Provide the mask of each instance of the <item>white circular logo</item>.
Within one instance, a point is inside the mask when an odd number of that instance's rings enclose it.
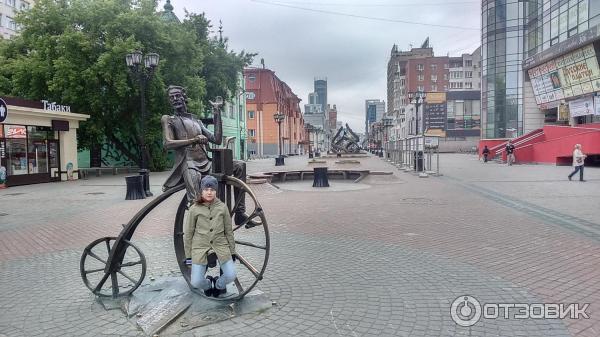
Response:
[[[7,117],[8,112],[8,108],[4,100],[0,98],[0,122],[4,122],[4,121]]]
[[[482,307],[479,301],[473,297],[468,295],[464,295],[459,297],[454,300],[451,306],[451,316],[454,322],[460,326],[467,327],[472,326],[478,322],[481,317],[482,313]]]

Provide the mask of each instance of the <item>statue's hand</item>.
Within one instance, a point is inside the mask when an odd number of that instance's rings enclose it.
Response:
[[[208,142],[208,138],[203,135],[198,135],[194,137],[194,143],[203,144],[207,144]]]

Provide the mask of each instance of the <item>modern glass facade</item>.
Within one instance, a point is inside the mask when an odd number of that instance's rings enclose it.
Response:
[[[508,0],[482,0],[482,138],[493,138],[515,137],[523,134],[523,126],[523,100],[525,80],[524,75],[523,60],[546,51],[571,38],[577,39],[576,35],[600,24],[600,0],[532,0],[528,1]]]
[[[482,111],[484,122],[482,134],[482,138],[497,138],[512,137],[523,133],[523,78],[522,63],[524,56],[524,38],[526,31],[526,3],[518,0],[484,0],[482,5]]]
[[[600,23],[600,1],[594,0],[540,0],[529,2],[527,20],[528,31],[527,36],[528,56],[532,56],[557,44]]]

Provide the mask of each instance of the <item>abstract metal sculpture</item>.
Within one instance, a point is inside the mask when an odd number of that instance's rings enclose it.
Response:
[[[331,144],[331,148],[337,153],[359,153],[360,151],[359,138],[346,123],[345,127],[340,127],[335,135],[332,139]]]

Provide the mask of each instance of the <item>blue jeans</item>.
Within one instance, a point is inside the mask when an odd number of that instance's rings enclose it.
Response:
[[[207,265],[201,264],[192,264],[191,277],[191,285],[195,288],[199,288],[203,290],[209,290],[212,286],[211,282],[205,278],[205,276]],[[234,281],[236,277],[235,265],[232,259],[222,264],[220,262],[220,267],[223,272],[223,276],[220,276],[216,284],[216,288],[221,289],[225,289],[226,285]]]
[[[580,175],[580,179],[581,181],[583,180],[584,166],[582,165],[578,166],[576,166],[573,172],[569,175],[569,179],[571,179],[579,170]]]

